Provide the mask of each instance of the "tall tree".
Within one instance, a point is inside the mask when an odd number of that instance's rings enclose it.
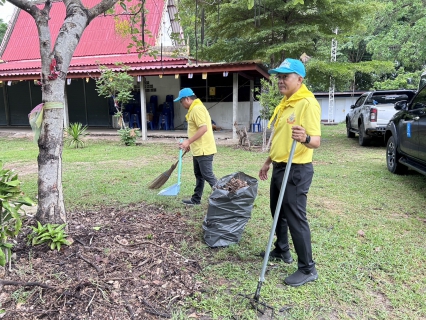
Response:
[[[1,43],[7,29],[7,24],[2,21],[4,20],[0,19],[0,43]]]
[[[62,2],[66,9],[66,15],[57,39],[52,39],[49,27],[50,13],[53,3],[49,0],[44,1],[41,9],[33,2],[26,0],[6,0],[22,10],[24,14],[29,14],[34,20],[38,31],[41,61],[42,102],[44,103],[44,113],[40,136],[38,140],[39,151],[38,160],[38,202],[37,219],[43,223],[56,223],[61,224],[67,221],[64,205],[62,185],[62,164],[64,97],[65,82],[71,59],[85,29],[93,19],[114,6],[120,0],[103,0],[91,8],[86,8],[80,0],[63,0]]]
[[[375,22],[375,27],[372,31],[372,39],[367,43],[367,48],[372,54],[372,59],[383,60],[387,60],[396,62],[397,67],[402,66],[407,71],[415,71],[423,68],[426,63],[426,39],[423,32],[426,28],[426,8],[423,0],[396,0],[394,1],[382,0],[378,2],[383,8],[378,16],[377,12],[372,18]]]
[[[258,59],[273,67],[281,63],[285,57],[298,57],[304,52],[310,56],[318,58],[315,44],[322,40],[331,40],[334,28],[339,27],[341,33],[347,33],[357,26],[361,16],[371,9],[369,2],[342,0],[335,1],[323,0],[289,1],[275,0],[256,0],[252,9],[248,9],[247,2],[227,0],[210,2],[205,2],[189,0],[181,0],[179,7],[179,14],[187,34],[198,34],[191,44],[193,56],[195,48],[200,58],[215,61],[234,61]]]

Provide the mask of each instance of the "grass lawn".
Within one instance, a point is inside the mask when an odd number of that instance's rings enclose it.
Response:
[[[308,216],[312,232],[313,252],[319,275],[318,281],[296,288],[285,286],[282,279],[295,271],[298,264],[269,263],[260,298],[275,308],[276,319],[426,319],[426,177],[412,171],[403,176],[394,175],[387,171],[384,146],[359,147],[357,139],[346,139],[344,123],[333,126],[324,126],[321,147],[314,152],[315,175],[308,197]],[[186,155],[183,160],[181,189],[178,197],[162,197],[146,187],[152,180],[176,161],[178,154],[176,145],[146,143],[133,147],[124,147],[113,141],[89,141],[85,149],[63,149],[63,188],[67,211],[106,205],[125,206],[130,203],[142,202],[153,203],[172,212],[181,212],[188,220],[188,232],[194,235],[195,244],[182,244],[182,251],[198,252],[203,270],[198,276],[205,289],[185,303],[186,308],[214,319],[257,319],[256,314],[237,298],[239,293],[254,295],[262,266],[262,258],[256,256],[266,248],[272,221],[269,209],[269,181],[259,181],[258,192],[251,218],[246,227],[240,243],[223,249],[210,249],[204,244],[202,223],[207,210],[210,188],[206,187],[202,206],[184,208],[179,202],[193,193],[194,182],[191,156]],[[0,157],[6,168],[16,168],[25,194],[33,198],[37,195],[37,163],[38,147],[31,140],[0,138]],[[250,152],[228,146],[219,146],[214,162],[214,171],[218,178],[239,171],[255,177],[268,154]],[[177,183],[177,169],[164,187]],[[174,315],[176,319],[187,319],[184,309]],[[293,258],[297,258],[293,249]]]

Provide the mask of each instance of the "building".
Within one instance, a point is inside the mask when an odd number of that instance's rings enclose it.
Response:
[[[145,19],[148,32],[143,34],[144,39],[149,46],[158,52],[157,56],[139,55],[134,48],[129,49],[129,36],[121,36],[117,26],[128,21],[128,14],[117,4],[118,24],[113,15],[105,14],[94,19],[85,30],[73,56],[66,78],[65,125],[71,122],[80,122],[85,125],[100,127],[114,127],[114,121],[108,106],[108,99],[97,96],[95,79],[100,75],[99,64],[112,68],[118,68],[115,64],[119,62],[129,67],[128,73],[134,77],[134,90],[140,92],[139,106],[143,132],[146,128],[146,110],[150,102],[157,100],[158,106],[167,101],[183,87],[191,87],[199,98],[205,103],[214,121],[223,128],[232,129],[234,121],[248,128],[258,114],[259,106],[253,99],[251,92],[254,87],[259,84],[261,78],[268,78],[267,70],[259,62],[253,61],[234,63],[211,63],[194,60],[187,55],[181,28],[175,17],[177,10],[174,0],[159,1],[147,0],[145,6],[147,13]],[[16,9],[0,48],[0,126],[29,126],[28,113],[41,102],[41,89],[39,85],[41,66],[37,29],[32,17],[18,9]],[[49,25],[53,39],[56,39],[65,17],[65,8],[63,2],[52,2]],[[173,128],[183,127],[186,111],[173,103]],[[85,7],[91,7],[100,1],[92,0],[83,0]],[[171,51],[177,48],[184,52],[178,57],[172,57]]]

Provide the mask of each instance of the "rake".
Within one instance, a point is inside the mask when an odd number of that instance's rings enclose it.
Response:
[[[164,185],[168,180],[171,175],[177,166],[179,162],[179,160],[175,162],[177,163],[172,164],[172,166],[166,171],[161,174],[156,178],[152,181],[148,187],[150,189],[158,189]],[[182,156],[183,157],[187,152],[188,151],[185,151]]]
[[[271,319],[273,319],[274,313],[274,308],[268,305],[264,302],[260,300],[260,294],[261,288],[265,280],[265,274],[269,257],[269,255],[277,223],[286,187],[291,166],[296,146],[296,142],[294,139],[293,141],[288,161],[285,170],[284,175],[274,216],[272,227],[270,232],[269,239],[265,252],[262,268],[257,287],[256,291],[254,296],[248,295],[238,294],[245,299],[249,299],[249,303],[253,309],[262,314],[264,314],[267,310],[271,310]]]

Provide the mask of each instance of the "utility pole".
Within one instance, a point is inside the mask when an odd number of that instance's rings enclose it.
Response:
[[[335,84],[335,80],[331,75],[330,77],[329,96],[328,117],[328,123],[334,123],[334,113],[335,105],[334,96]],[[336,62],[337,48],[337,39],[333,37],[331,45],[331,62]],[[338,27],[332,32],[337,35],[338,31]]]

